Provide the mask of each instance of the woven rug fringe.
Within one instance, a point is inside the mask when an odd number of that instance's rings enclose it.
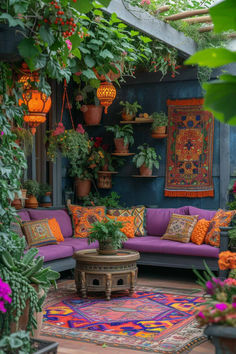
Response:
[[[185,197],[189,198],[204,197],[214,197],[214,190],[204,191],[175,191],[165,190],[164,193],[165,196],[170,197]]]

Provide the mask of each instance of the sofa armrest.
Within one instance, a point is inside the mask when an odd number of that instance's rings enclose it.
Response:
[[[228,231],[232,229],[232,227],[220,227],[220,252],[227,251],[229,247],[229,238]]]

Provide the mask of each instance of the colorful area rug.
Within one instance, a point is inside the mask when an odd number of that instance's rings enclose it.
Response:
[[[76,294],[74,284],[70,283],[50,292],[46,302],[44,314],[44,321],[41,335],[53,336],[63,338],[96,343],[102,345],[114,346],[165,354],[187,353],[195,346],[207,340],[203,334],[203,330],[199,328],[194,318],[194,313],[198,304],[202,302],[202,298],[198,295],[172,289],[155,289],[147,287],[138,287],[134,295],[130,298],[127,293],[120,294],[116,293],[112,293],[112,297],[110,301],[105,300],[103,294],[97,294],[92,296],[87,299],[82,299]]]
[[[165,196],[172,197],[214,197],[214,190],[212,174],[213,147],[214,129],[214,119],[211,113],[203,110],[203,99],[188,99],[184,100],[167,100],[169,121],[168,128],[167,155],[166,170],[166,175]]]

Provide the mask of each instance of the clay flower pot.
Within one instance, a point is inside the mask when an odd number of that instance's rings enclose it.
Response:
[[[152,170],[148,168],[144,163],[139,169],[140,175],[145,176],[152,176]]]
[[[87,125],[99,125],[102,117],[102,112],[103,108],[101,105],[95,106],[97,105],[86,105],[87,108],[88,109],[83,111],[83,117],[86,124]]]
[[[38,202],[36,197],[32,195],[29,195],[25,202],[25,207],[28,208],[38,208]]]
[[[115,152],[118,153],[128,153],[128,150],[129,144],[124,145],[124,139],[122,138],[115,138],[114,140],[115,148],[116,148]]]
[[[75,182],[76,192],[77,197],[79,198],[87,196],[90,192],[91,188],[91,180],[87,179],[85,180],[77,178],[75,178]]]
[[[128,114],[124,112],[122,112],[122,116],[121,114],[123,120],[128,121],[132,121],[134,119],[135,115],[136,114]]]
[[[158,127],[157,127],[153,129],[152,130],[151,134],[153,138],[161,138],[166,136],[166,132],[167,128],[166,126],[160,126]]]

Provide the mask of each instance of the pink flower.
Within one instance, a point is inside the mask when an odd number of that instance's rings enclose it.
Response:
[[[203,319],[205,318],[205,314],[204,316],[203,312],[200,311],[197,315],[199,317]]]
[[[3,282],[1,278],[0,279],[0,312],[6,312],[5,303],[6,302],[11,303],[12,301],[12,300],[9,296],[11,293],[11,289],[9,285],[7,283]]]
[[[77,76],[79,76],[83,73],[81,72],[76,72],[75,75]]]
[[[76,127],[76,131],[82,134],[86,133],[85,132],[85,131],[81,124],[78,124],[77,129]]]
[[[65,129],[65,128],[62,122],[59,122],[57,127],[56,128],[52,133],[52,136],[56,136],[64,133]]]
[[[236,286],[236,279],[230,278],[228,278],[224,280],[224,284],[226,284],[230,286]]]
[[[232,302],[232,307],[236,309],[236,302],[234,302],[233,304]]]
[[[224,303],[218,303],[220,304],[216,304],[215,307],[217,309],[221,311],[223,311],[227,309],[228,307],[228,305]]]
[[[5,135],[4,134],[3,130],[2,132],[1,130],[1,136]]]
[[[69,39],[65,40],[65,41],[67,45],[68,50],[71,51],[72,47],[72,44],[70,40]]]

